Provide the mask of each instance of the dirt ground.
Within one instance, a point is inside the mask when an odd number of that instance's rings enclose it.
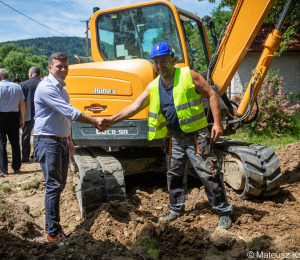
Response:
[[[264,252],[257,258],[264,259],[279,259],[300,258],[299,254],[292,254],[300,251],[300,141],[295,144],[291,144],[276,153],[281,163],[281,169],[284,176],[279,194],[269,200],[241,200],[230,188],[226,187],[228,199],[235,209],[232,214],[233,226],[227,231],[216,228],[218,221],[218,216],[211,208],[200,182],[193,179],[188,179],[188,188],[186,198],[186,209],[184,215],[170,223],[158,223],[157,218],[168,211],[168,195],[166,187],[166,176],[161,173],[151,173],[126,176],[127,193],[127,200],[121,203],[117,201],[103,204],[100,208],[91,213],[84,220],[80,214],[72,180],[75,173],[69,171],[68,181],[61,198],[61,224],[66,228],[74,231],[72,236],[67,240],[48,243],[43,233],[45,220],[44,205],[45,184],[39,164],[32,161],[28,164],[22,165],[21,172],[15,175],[10,167],[8,175],[0,174],[0,184],[2,188],[0,192],[0,259],[115,259],[119,260],[140,259],[190,259],[222,260],[227,259],[247,259],[251,258],[250,252]],[[151,245],[148,250],[139,243]],[[146,235],[149,239],[141,240]],[[9,151],[9,162],[12,155]]]

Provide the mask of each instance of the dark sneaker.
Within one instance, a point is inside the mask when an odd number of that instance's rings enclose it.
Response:
[[[29,159],[21,159],[21,163],[25,164],[29,163]]]
[[[178,216],[174,214],[170,211],[163,216],[158,218],[158,221],[171,221],[175,220]]]
[[[218,223],[218,227],[222,228],[223,229],[228,229],[230,228],[232,223],[232,219],[231,216],[227,215],[222,215],[224,216],[221,216]]]

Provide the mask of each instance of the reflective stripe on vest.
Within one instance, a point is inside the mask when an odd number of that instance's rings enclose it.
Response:
[[[207,126],[208,125],[203,105],[201,101],[201,95],[197,94],[190,72],[189,67],[177,68],[175,70],[173,90],[173,95],[175,107],[178,117],[180,126],[183,132],[193,132]],[[150,100],[148,120],[148,130],[147,134],[148,140],[163,138],[167,135],[166,120],[162,114],[160,107],[159,84],[160,75],[158,77],[149,84]]]
[[[148,117],[150,117],[156,119],[158,115],[156,113],[150,112],[149,111]]]
[[[193,106],[201,104],[201,100],[199,99],[192,101],[185,104],[179,105],[176,107],[177,112],[178,111],[189,108]]]

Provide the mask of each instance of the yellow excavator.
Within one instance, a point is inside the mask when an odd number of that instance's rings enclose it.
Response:
[[[269,34],[263,51],[255,69],[245,94],[235,114],[232,103],[227,97],[226,92],[231,80],[246,54],[275,0],[239,0],[236,6],[231,19],[218,40],[213,36],[216,51],[212,57],[204,22],[208,23],[210,18],[206,15],[202,19],[196,14],[169,2],[160,0],[96,11],[91,18],[90,23],[92,55],[94,62],[71,65],[66,82],[71,104],[92,117],[108,117],[118,112],[134,101],[157,75],[150,57],[151,48],[158,42],[167,42],[172,48],[177,58],[177,66],[194,68],[195,48],[191,47],[187,31],[194,31],[198,39],[202,62],[207,68],[202,75],[218,95],[221,106],[222,124],[225,137],[235,133],[237,129],[255,119],[250,119],[250,113],[262,83],[281,41],[281,28],[291,0],[288,0],[275,30]],[[148,109],[146,108],[131,118],[113,126],[104,132],[100,132],[92,126],[72,122],[72,137],[76,147],[76,153],[71,159],[71,168],[78,173],[74,180],[76,184],[76,192],[81,214],[85,216],[105,202],[115,200],[124,201],[126,197],[124,176],[137,173],[166,170],[165,156],[162,150],[164,139],[147,141],[147,129]],[[224,181],[234,189],[237,195],[243,199],[259,197],[266,198],[278,194],[282,177],[279,161],[273,150],[263,145],[253,144],[220,138],[215,143],[215,148]],[[207,100],[203,99],[209,126],[213,126],[213,118]]]

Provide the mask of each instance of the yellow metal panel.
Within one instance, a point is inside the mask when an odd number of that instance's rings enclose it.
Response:
[[[130,81],[127,81],[110,78],[102,77],[80,76],[68,76],[68,84],[72,86],[72,94],[77,94],[88,95],[93,94],[98,96],[102,94],[105,95],[120,96],[119,95],[131,96],[133,92],[132,91],[132,85]]]
[[[227,32],[219,49],[220,54],[211,77],[212,82],[218,87],[221,95],[224,94],[231,80],[238,68],[249,49],[256,35],[275,0],[251,0],[253,1],[240,0],[238,3],[228,28]]]
[[[97,98],[93,98],[87,97],[89,98],[72,98],[70,102],[71,104],[72,105],[81,111],[90,116],[97,117],[108,117],[115,114],[120,111],[120,107],[125,107],[133,103],[133,101],[129,100],[111,99]],[[147,109],[143,110],[133,117],[131,118],[134,119],[144,119],[148,117],[148,107]],[[90,106],[91,107],[102,107],[106,110],[102,111],[89,111]]]
[[[110,116],[120,111],[128,105],[133,103],[136,99],[144,90],[147,86],[156,76],[153,65],[149,61],[140,59],[134,60],[127,60],[87,63],[74,65],[70,65],[69,75],[66,79],[66,88],[70,96],[70,103],[75,107],[87,114],[95,117],[102,116]],[[94,93],[93,90],[96,86],[99,89],[117,89],[117,95],[102,93]],[[148,117],[148,110],[146,109],[134,116],[133,119],[140,119]],[[96,107],[99,106],[105,106],[105,111],[101,112],[92,112],[87,109],[90,107]]]

